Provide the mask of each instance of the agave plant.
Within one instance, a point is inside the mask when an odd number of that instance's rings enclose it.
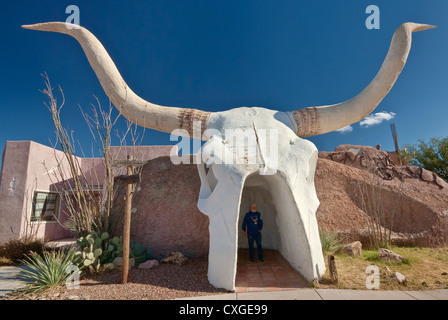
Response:
[[[80,273],[82,272],[82,266],[79,257],[75,256],[75,251],[71,249],[66,250],[45,251],[40,255],[34,252],[32,252],[22,261],[26,268],[19,273],[18,278],[23,281],[29,282],[32,284],[24,288],[23,290],[29,292],[40,292],[65,284],[67,280],[72,274],[73,266],[77,267]]]
[[[322,230],[320,232],[320,238],[323,252],[330,252],[339,250],[342,246],[342,244],[341,244],[337,233],[329,232]]]

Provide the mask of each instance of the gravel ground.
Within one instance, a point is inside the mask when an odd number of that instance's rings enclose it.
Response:
[[[34,300],[38,299],[45,300],[166,300],[196,296],[211,295],[225,293],[229,291],[214,288],[208,281],[207,276],[208,258],[192,258],[185,264],[181,266],[170,264],[159,264],[159,266],[153,269],[144,269],[132,268],[129,272],[127,284],[121,284],[122,273],[121,270],[116,270],[107,272],[101,275],[89,275],[81,277],[79,289],[74,289],[68,290],[65,286],[51,290],[43,294],[38,295],[32,294],[20,294],[16,292],[5,296],[0,299],[15,300]]]

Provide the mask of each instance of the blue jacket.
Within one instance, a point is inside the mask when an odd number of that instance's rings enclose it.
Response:
[[[259,212],[252,212],[250,211],[246,213],[246,214],[243,221],[242,228],[243,231],[247,231],[251,235],[256,233],[263,228],[263,221]]]

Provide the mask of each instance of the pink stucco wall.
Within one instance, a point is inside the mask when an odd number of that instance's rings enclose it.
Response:
[[[31,222],[32,204],[33,196],[35,191],[58,191],[56,186],[60,178],[58,174],[56,157],[62,160],[61,169],[67,172],[67,165],[62,152],[55,150],[52,148],[30,141],[8,141],[5,147],[2,165],[2,171],[0,193],[0,215],[2,222],[0,226],[0,242],[5,242],[13,238],[18,238],[28,235],[34,234],[38,237],[48,240],[65,238],[71,236],[71,232],[61,226],[67,219],[64,208],[64,204],[62,202],[59,211],[58,221]],[[14,187],[10,187],[13,183]]]
[[[61,161],[61,169],[65,178],[70,177],[68,165],[62,152],[46,146],[30,141],[8,141],[3,152],[2,169],[0,179],[0,243],[32,233],[47,240],[56,240],[75,236],[72,232],[65,228],[63,224],[67,219],[67,210],[62,196],[58,221],[30,222],[33,196],[35,191],[52,191],[59,192],[63,191],[62,179],[57,159]],[[102,159],[96,158],[78,158],[82,170],[90,185],[100,186],[104,184],[105,172]],[[136,158],[140,160],[150,160],[162,156],[168,156],[173,146],[140,146]],[[114,159],[126,159],[126,155],[133,152],[132,147],[111,147]],[[113,173],[118,174],[124,169],[115,169]]]
[[[20,236],[22,215],[24,214],[24,201],[26,189],[27,170],[30,145],[28,140],[23,142],[7,142],[4,151],[2,161],[2,167],[0,185],[0,243],[5,242],[12,238],[17,238]]]

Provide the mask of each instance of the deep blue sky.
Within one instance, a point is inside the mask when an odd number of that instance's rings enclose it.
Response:
[[[48,74],[54,87],[62,86],[67,100],[62,113],[63,123],[81,143],[86,154],[90,154],[91,138],[77,105],[87,110],[97,97],[105,107],[109,102],[78,43],[67,35],[21,29],[20,25],[51,21],[65,21],[69,15],[64,12],[69,4],[77,5],[80,10],[80,24],[96,35],[114,60],[125,80],[136,93],[145,99],[161,105],[197,108],[209,111],[219,111],[242,106],[257,106],[286,111],[304,107],[331,104],[344,101],[359,93],[375,76],[387,52],[393,32],[401,24],[409,21],[437,25],[437,29],[414,33],[413,44],[407,64],[392,90],[373,113],[382,112],[394,115],[393,119],[366,128],[354,123],[349,133],[334,132],[309,138],[321,151],[330,151],[340,144],[382,145],[383,149],[394,150],[390,123],[396,124],[400,146],[416,143],[418,139],[448,136],[447,120],[448,108],[448,0],[405,0],[381,1],[345,0],[333,1],[201,0],[179,1],[164,0],[130,1],[81,1],[42,0],[38,1],[10,1],[1,4],[0,97],[0,149],[9,140],[31,140],[48,145],[55,139],[51,116],[43,103],[47,99],[39,90],[44,88],[43,71]],[[372,4],[380,8],[380,30],[369,30],[365,27],[366,7]],[[168,135],[147,129],[143,143],[147,145],[177,144]]]

